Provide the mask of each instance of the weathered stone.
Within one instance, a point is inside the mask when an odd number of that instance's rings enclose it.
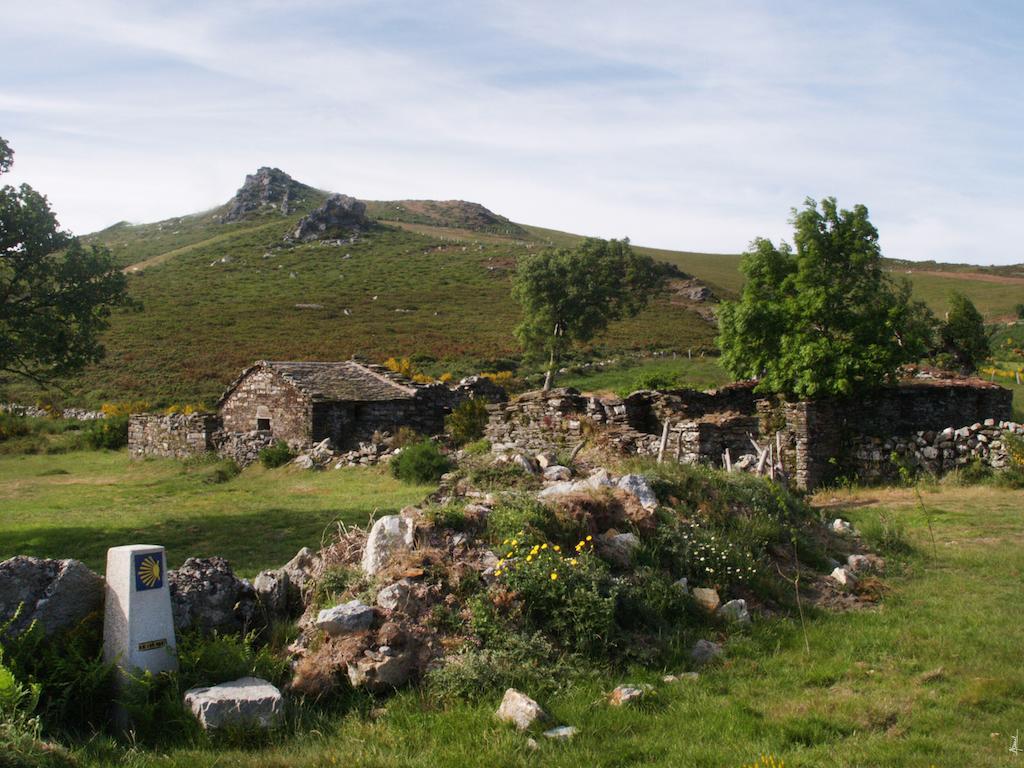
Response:
[[[652,511],[658,507],[658,499],[651,486],[649,481],[644,476],[635,474],[628,474],[621,477],[616,484],[618,488],[636,497],[643,508],[649,511]]]
[[[409,549],[413,546],[415,525],[413,521],[400,515],[389,515],[379,518],[373,525],[368,536],[362,560],[362,568],[368,575],[374,575],[387,566],[393,556],[398,552]]]
[[[617,706],[621,706],[640,701],[652,688],[648,685],[635,686],[629,685],[620,685],[613,690],[609,695],[608,700],[610,705]]]
[[[719,643],[703,639],[696,642],[691,650],[690,655],[691,661],[698,667],[706,665],[720,656],[723,652],[723,646]]]
[[[523,470],[526,474],[533,475],[539,474],[539,469],[530,458],[520,453],[516,453],[512,458],[512,463],[516,466]]]
[[[721,601],[718,592],[712,588],[697,587],[691,590],[694,601],[704,609],[710,613],[714,613],[718,608]]]
[[[373,608],[364,604],[357,600],[319,611],[315,624],[317,628],[324,630],[327,634],[333,637],[369,629],[373,622],[376,614]]]
[[[378,593],[376,600],[377,605],[389,611],[400,609],[415,616],[417,606],[414,594],[414,584],[408,579],[403,579],[381,589]]]
[[[312,458],[312,457],[307,454],[301,454],[293,460],[293,465],[301,469],[311,469],[315,467],[315,463]]]
[[[746,601],[742,599],[734,599],[723,604],[717,611],[718,615],[727,622],[738,624],[751,624],[751,618],[747,608]]]
[[[409,652],[395,653],[389,647],[386,654],[383,647],[377,651],[369,651],[348,665],[347,670],[351,684],[357,688],[361,687],[374,693],[387,693],[403,686],[410,680],[414,669],[414,660]]]
[[[288,577],[290,603],[297,599],[301,599],[301,592],[312,579],[317,557],[315,553],[308,547],[302,547],[292,559],[281,568],[282,573]]]
[[[672,584],[684,594],[689,594],[689,589],[688,580],[686,577],[682,577]]]
[[[259,604],[269,619],[276,620],[287,617],[290,611],[289,589],[290,585],[288,574],[283,569],[263,571],[256,576],[252,584]]]
[[[223,557],[208,558],[188,558],[181,567],[168,573],[168,581],[175,628],[180,631],[196,628],[204,633],[216,632],[225,633],[245,632],[252,625],[256,607],[256,594],[247,581],[236,578],[228,562]]]
[[[543,470],[543,479],[546,481],[569,481],[572,477],[572,471],[566,467],[558,465],[550,465]]]
[[[511,722],[520,730],[526,730],[535,724],[548,720],[548,716],[536,701],[515,689],[509,688],[505,693],[502,701],[496,713],[496,717],[503,722]]]
[[[243,219],[247,214],[269,208],[278,210],[282,215],[287,215],[291,210],[291,206],[301,195],[304,186],[293,179],[286,173],[276,168],[260,167],[255,174],[247,175],[243,184],[229,203],[230,208],[223,218],[224,223]]]
[[[322,206],[302,219],[293,234],[293,238],[300,241],[308,241],[326,237],[335,237],[367,226],[369,222],[365,215],[366,207],[364,203],[349,196],[341,194],[332,194]]]
[[[849,522],[837,517],[830,526],[831,530],[836,533],[843,534],[849,534],[853,533],[853,527]]]
[[[535,458],[537,464],[543,471],[553,466],[558,465],[557,455],[551,451],[545,451],[537,454]]]
[[[848,588],[854,586],[857,580],[852,571],[844,567],[836,567],[831,574],[831,578],[840,585]]]
[[[16,556],[0,563],[0,625],[9,621],[24,603],[21,615],[7,630],[13,636],[20,634],[36,620],[45,635],[50,637],[77,626],[84,618],[102,608],[104,597],[104,580],[79,561],[70,559],[62,560],[44,559],[26,556]]]
[[[253,677],[246,677],[215,686],[189,689],[185,694],[184,700],[204,729],[235,728],[251,728],[270,729],[282,725],[284,717],[284,702],[280,691],[268,681]]]
[[[876,571],[881,573],[885,568],[885,560],[875,555],[851,554],[847,559],[847,568],[855,573],[868,572]]]

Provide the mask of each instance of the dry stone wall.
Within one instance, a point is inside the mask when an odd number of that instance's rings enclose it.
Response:
[[[184,458],[214,450],[213,435],[220,427],[220,420],[214,413],[161,415],[151,414],[136,414],[129,417],[129,453],[132,458],[160,457],[171,458]]]
[[[267,368],[258,367],[253,369],[230,393],[219,407],[224,431],[235,433],[249,433],[257,430],[259,419],[268,419],[273,437],[297,448],[312,444],[313,405],[309,399],[282,377]]]

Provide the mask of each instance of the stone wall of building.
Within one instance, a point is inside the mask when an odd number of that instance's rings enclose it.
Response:
[[[258,430],[258,419],[269,419],[270,432],[274,439],[284,441],[296,448],[308,445],[312,442],[313,408],[309,399],[283,378],[267,368],[255,368],[239,383],[221,404],[219,409],[225,432],[248,433]]]
[[[668,427],[665,455],[669,460],[722,466],[726,450],[732,462],[748,467],[758,447],[772,445],[781,457],[782,467],[797,487],[810,489],[845,475],[870,479],[882,476],[890,454],[901,444],[921,469],[938,472],[951,468],[950,458],[977,455],[988,461],[989,450],[973,444],[953,457],[943,453],[930,457],[935,444],[919,445],[920,440],[934,441],[949,426],[964,423],[1006,422],[1010,418],[1012,394],[1007,390],[981,380],[912,381],[880,391],[870,398],[854,402],[827,400],[789,402],[779,398],[758,397],[749,382],[707,391],[635,392],[626,399],[585,397],[572,388],[530,392],[509,403],[492,405],[486,435],[496,452],[569,450],[587,436],[596,444],[627,455],[658,455],[666,423]],[[991,444],[993,437],[982,433],[970,440]],[[884,453],[884,461],[873,458]]]
[[[214,413],[164,415],[148,414],[136,414],[129,417],[129,453],[132,458],[158,457],[173,458],[183,458],[207,452],[215,449],[213,438],[215,432],[220,429],[220,420]]]
[[[276,443],[277,439],[268,431],[233,432],[219,431],[212,435],[213,448],[220,456],[233,460],[242,468],[246,467],[258,460],[260,451]]]

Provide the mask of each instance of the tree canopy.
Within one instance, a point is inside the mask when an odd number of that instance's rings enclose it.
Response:
[[[901,365],[919,360],[927,351],[935,319],[924,304],[912,299],[909,281],[894,282],[883,269],[877,229],[870,222],[866,206],[858,205],[851,210],[840,209],[832,196],[819,204],[808,198],[802,210],[793,209],[794,248],[784,242],[777,247],[767,239],[757,238],[742,258],[741,269],[746,279],[739,301],[722,303],[718,314],[723,365],[737,378],[759,378],[759,389],[798,397],[847,396],[868,390],[894,378]]]
[[[942,352],[952,356],[963,372],[969,373],[977,370],[979,364],[991,355],[990,341],[985,329],[983,317],[970,299],[960,292],[955,291],[950,294],[950,308],[945,321],[941,325],[939,332],[940,348]]]
[[[555,366],[568,347],[575,343],[586,343],[605,330],[611,321],[636,315],[664,285],[664,271],[649,257],[636,254],[627,240],[605,240],[588,238],[573,249],[548,249],[526,256],[519,261],[513,281],[513,295],[523,309],[523,320],[516,329],[517,336],[528,353],[549,355],[549,369],[544,388],[550,388]]]
[[[106,327],[112,307],[127,304],[126,279],[105,249],[94,246],[86,248],[78,240],[60,228],[46,198],[25,183],[16,188],[9,185],[0,187],[0,373],[22,376],[41,383],[76,370],[100,359],[104,352],[99,336]],[[14,154],[7,142],[0,138],[0,175],[11,168]]]

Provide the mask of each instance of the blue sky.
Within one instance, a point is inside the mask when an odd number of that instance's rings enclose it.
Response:
[[[513,220],[669,248],[737,253],[755,236],[787,237],[789,210],[808,196],[868,205],[888,257],[986,263],[1024,263],[1019,227],[1024,215],[1024,6],[1018,2],[929,3],[653,2],[285,2],[7,1],[0,30],[0,130],[17,152],[12,181],[27,181],[48,195],[63,224],[81,234],[121,220],[151,221],[222,204],[258,165],[274,165],[315,186],[368,199],[423,198],[476,200]]]

